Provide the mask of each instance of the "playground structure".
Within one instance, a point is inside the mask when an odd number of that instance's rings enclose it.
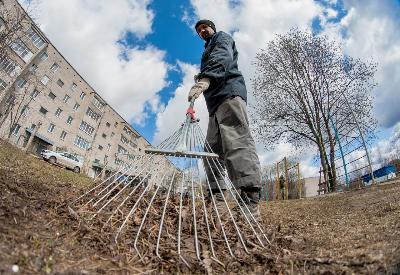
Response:
[[[300,169],[299,163],[293,163],[289,162],[287,157],[284,158],[268,168],[264,172],[262,178],[261,199],[265,201],[276,200],[280,200],[297,199],[302,197],[302,192],[303,186],[301,178]]]

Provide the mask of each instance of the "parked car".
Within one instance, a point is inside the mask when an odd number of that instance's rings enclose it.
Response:
[[[77,156],[67,152],[56,152],[49,150],[44,150],[41,152],[41,156],[46,160],[52,164],[57,164],[72,170],[76,173],[80,173],[81,170],[83,165],[83,162],[79,160]]]

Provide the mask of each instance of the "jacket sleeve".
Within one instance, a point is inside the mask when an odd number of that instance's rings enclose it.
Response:
[[[232,38],[227,35],[225,35],[217,38],[214,46],[210,50],[208,58],[206,58],[205,63],[202,67],[202,69],[199,75],[199,78],[207,77],[212,81],[210,82],[219,85],[225,78],[225,74],[229,67],[230,62],[232,62],[233,58],[233,42]]]

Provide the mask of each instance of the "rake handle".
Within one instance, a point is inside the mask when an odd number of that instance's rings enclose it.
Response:
[[[190,121],[195,119],[194,113],[195,114],[194,106],[195,98],[192,98],[190,102],[189,106],[186,112],[186,123],[190,123]]]

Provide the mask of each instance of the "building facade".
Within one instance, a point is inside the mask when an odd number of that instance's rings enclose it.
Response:
[[[84,161],[83,171],[92,177],[104,171],[115,171],[123,164],[132,164],[136,156],[144,154],[144,149],[151,144],[134,129],[101,97],[69,63],[41,31],[15,0],[0,0],[0,6],[2,10],[0,17],[0,30],[2,35],[14,26],[18,26],[15,36],[9,39],[1,45],[0,51],[0,137],[35,154],[39,154],[44,149],[65,151],[75,154]],[[21,12],[24,16],[15,19],[12,14]]]

